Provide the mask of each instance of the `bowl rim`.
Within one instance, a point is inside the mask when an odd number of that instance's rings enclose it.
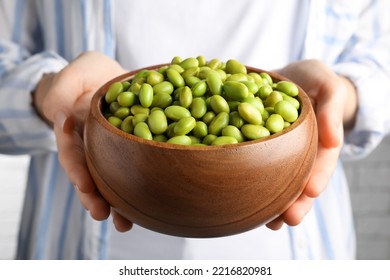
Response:
[[[205,151],[223,149],[235,149],[242,147],[250,146],[257,143],[271,141],[276,138],[279,138],[293,130],[304,122],[305,118],[313,108],[310,98],[304,90],[300,86],[296,84],[299,90],[298,96],[295,97],[300,101],[299,115],[297,120],[288,127],[277,133],[258,139],[245,141],[238,143],[222,145],[207,145],[203,146],[199,145],[181,145],[144,139],[129,133],[127,133],[109,123],[107,119],[104,116],[101,110],[104,102],[104,96],[109,86],[113,83],[126,81],[134,77],[136,73],[145,70],[156,70],[162,67],[170,65],[169,63],[163,63],[150,66],[144,67],[129,71],[106,82],[94,92],[90,105],[90,113],[98,122],[102,126],[111,133],[131,141],[137,142],[140,144],[153,146],[157,148],[180,150],[200,150]],[[292,81],[278,73],[251,66],[246,66],[248,72],[266,73],[278,81]]]

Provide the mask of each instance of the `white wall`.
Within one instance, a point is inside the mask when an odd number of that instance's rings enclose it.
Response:
[[[0,259],[13,259],[16,245],[17,231],[21,210],[22,203],[24,196],[28,158],[27,156],[8,156],[0,155]]]

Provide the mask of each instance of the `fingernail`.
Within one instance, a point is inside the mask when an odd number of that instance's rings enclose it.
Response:
[[[55,113],[54,118],[54,125],[60,129],[61,130],[65,129],[64,128],[64,125],[67,119],[67,118],[66,114],[62,111],[59,111]]]
[[[73,131],[74,127],[73,123],[73,119],[66,114],[66,113],[62,111],[58,111],[54,116],[54,125],[58,127],[61,131],[65,133],[69,133]]]

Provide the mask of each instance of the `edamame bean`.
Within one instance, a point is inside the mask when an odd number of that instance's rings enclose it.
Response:
[[[172,68],[168,68],[166,72],[168,80],[177,88],[185,86],[185,81],[183,77],[180,74],[178,70]]]
[[[185,117],[180,119],[177,123],[174,128],[174,134],[177,135],[185,135],[192,131],[196,124],[196,119],[191,116],[187,117]]]
[[[206,102],[203,98],[199,97],[197,97],[192,100],[191,108],[190,106],[190,112],[193,117],[199,119],[203,117],[206,113],[207,111],[207,107]]]
[[[123,84],[120,82],[116,82],[111,85],[110,86],[105,95],[105,101],[109,104],[117,100],[118,95],[123,91]]]
[[[144,139],[150,140],[154,139],[153,138],[151,131],[149,129],[148,125],[144,122],[140,122],[136,124],[134,128],[134,135],[135,135]]]
[[[168,123],[167,118],[164,112],[160,110],[153,110],[155,111],[151,112],[147,119],[147,121],[150,131],[154,134],[162,134],[166,131],[168,127]]]
[[[118,128],[120,128],[122,121],[123,120],[115,116],[110,116],[108,119],[109,123]]]
[[[192,103],[193,99],[192,91],[191,90],[188,86],[184,86],[184,87],[178,89],[179,91],[179,103],[182,107],[187,108],[189,108]]]
[[[284,127],[284,121],[282,117],[278,114],[273,114],[269,116],[266,122],[266,128],[272,133],[276,133],[282,131]]]
[[[134,127],[132,120],[135,117],[133,116],[129,116],[125,118],[120,125],[120,129],[125,132],[129,133],[133,133]]]
[[[151,107],[156,108],[160,108],[164,109],[170,105],[172,104],[173,100],[171,95],[166,93],[158,93],[160,94],[155,94],[153,97],[153,101],[151,105]]]
[[[208,128],[206,124],[202,121],[197,121],[195,126],[192,131],[193,135],[201,139],[203,139],[208,133]]]
[[[287,94],[287,95],[295,97],[296,96],[299,94],[299,90],[296,84],[293,83],[289,81],[280,81],[276,83],[276,90],[278,90]]]
[[[249,96],[249,91],[247,87],[242,83],[237,81],[226,81],[223,86],[223,89],[227,97],[235,101],[240,101]]]
[[[264,102],[264,106],[267,107],[274,107],[275,104],[283,99],[282,94],[277,91],[272,91],[269,95]]]
[[[220,112],[220,113],[216,115],[209,125],[208,130],[209,130],[209,134],[212,134],[217,136],[221,135],[222,129],[228,125],[229,123],[229,114],[226,112]]]
[[[298,111],[290,102],[283,100],[275,104],[274,108],[275,112],[276,113],[280,115],[285,121],[290,122],[295,122],[298,117]]]
[[[154,94],[158,94],[162,93],[169,94],[169,95],[173,93],[174,89],[174,87],[172,83],[168,81],[164,81],[162,82],[157,84],[153,86],[153,90]]]
[[[200,80],[200,81],[194,84],[191,89],[194,97],[199,97],[204,96],[207,90],[207,86],[206,81],[202,80]]]
[[[247,70],[245,66],[237,60],[233,59],[229,59],[226,63],[226,72],[230,74],[234,74],[238,73],[247,74]]]
[[[220,136],[211,142],[212,147],[213,146],[222,145],[232,144],[234,144],[238,143],[237,139],[231,136]]]
[[[245,139],[241,131],[236,127],[232,125],[229,125],[224,128],[223,128],[221,132],[222,136],[227,136],[234,137],[237,141],[238,142],[243,142]]]
[[[156,71],[151,70],[153,71],[149,71],[148,76],[147,74],[146,82],[152,86],[153,86],[160,83],[164,81],[164,75]]]
[[[251,104],[250,103],[242,102],[244,103],[240,103],[238,107],[238,111],[241,117],[246,121],[251,124],[255,124],[258,125],[262,123],[262,118],[261,114],[257,108]]]
[[[211,93],[211,94],[216,95],[220,95],[222,92],[222,87],[223,85],[222,80],[219,74],[214,70],[210,70],[207,76],[206,81],[206,82]]]
[[[266,137],[270,135],[270,131],[262,125],[246,124],[241,127],[241,131],[246,138],[252,140],[254,140]]]
[[[222,145],[262,138],[281,131],[298,119],[300,103],[296,97],[298,93],[298,87],[290,81],[280,81],[274,82],[269,74],[265,72],[261,73],[249,72],[243,64],[236,60],[232,59],[225,62],[215,59],[207,61],[201,56],[183,59],[177,56],[172,59],[171,64],[152,70],[143,70],[135,74],[133,78],[127,81],[115,82],[109,87],[104,97],[106,102],[102,112],[109,122],[123,131],[147,139],[187,145]]]
[[[208,111],[203,117],[202,119],[204,123],[205,122],[208,126],[216,116],[216,114],[212,111]]]
[[[174,136],[171,138],[167,140],[167,143],[173,144],[184,145],[191,145],[192,143],[192,141],[190,137],[186,135],[180,135],[178,136]]]
[[[127,91],[123,91],[125,92],[122,92],[118,95],[117,100],[118,104],[123,107],[131,107],[136,102],[137,98],[136,94],[132,92]]]
[[[177,121],[185,117],[187,117],[191,116],[191,114],[189,110],[183,107],[176,105],[173,105],[166,107],[164,111],[167,117],[172,120],[175,121]]]
[[[206,135],[203,139],[202,143],[206,145],[211,145],[213,141],[217,138],[218,138],[218,136],[211,134],[207,134],[209,135]]]
[[[180,62],[179,65],[184,69],[194,68],[199,66],[199,61],[195,58],[190,57],[188,58],[187,58]]]
[[[113,114],[117,117],[123,120],[125,118],[130,115],[130,109],[127,107],[121,107]]]
[[[238,128],[241,128],[245,123],[244,119],[241,117],[238,111],[234,111],[230,113],[229,124],[234,126]]]
[[[222,96],[218,95],[214,95],[210,97],[210,106],[213,111],[217,114],[221,112],[225,112],[230,113],[230,109],[228,104],[227,102]]]
[[[153,89],[151,85],[147,83],[143,83],[145,84],[142,84],[139,94],[139,100],[142,106],[147,108],[151,106],[153,101]]]

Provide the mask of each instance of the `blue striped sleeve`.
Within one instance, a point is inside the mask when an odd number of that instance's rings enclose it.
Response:
[[[40,118],[32,105],[32,97],[31,93],[36,87],[44,73],[57,72],[65,66],[66,62],[54,53],[49,52],[45,52],[23,59],[19,58],[14,60],[15,64],[3,68],[3,72],[0,78],[0,153],[9,154],[33,154],[39,152],[56,149],[54,136],[52,131]],[[2,48],[3,52],[2,55],[7,56],[4,52],[5,48]],[[8,54],[12,55],[12,50]]]
[[[345,136],[345,144],[342,151],[342,158],[346,160],[359,159],[365,157],[375,149],[384,137],[390,133],[390,114],[388,108],[390,104],[390,35],[390,23],[387,14],[390,10],[390,1],[382,0],[372,0],[367,3],[371,8],[363,9],[354,15],[343,9],[327,11],[328,22],[333,22],[332,26],[338,26],[340,37],[325,41],[329,49],[335,46],[340,39],[348,39],[347,45],[333,63],[332,67],[336,73],[348,77],[354,84],[357,90],[359,106],[355,126],[353,130],[347,132]]]

